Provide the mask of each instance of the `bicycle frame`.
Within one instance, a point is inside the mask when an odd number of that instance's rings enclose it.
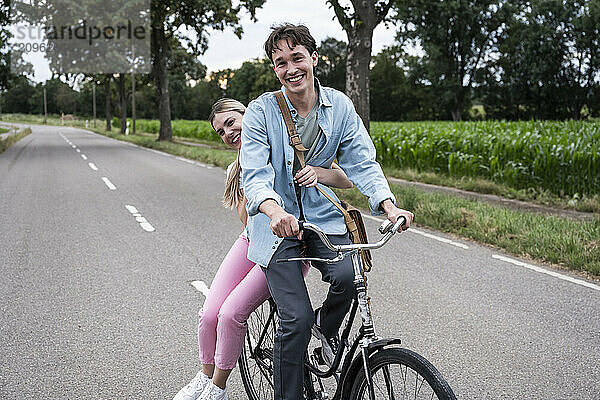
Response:
[[[401,227],[405,222],[404,218],[400,218],[394,225],[386,219],[379,229],[384,236],[379,242],[372,244],[359,244],[337,245],[331,244],[324,232],[316,226],[305,222],[300,222],[300,228],[310,230],[316,233],[327,247],[338,254],[334,259],[305,258],[289,259],[293,260],[303,260],[329,262],[337,262],[350,254],[354,270],[354,283],[356,291],[356,297],[341,338],[342,347],[338,352],[331,367],[325,372],[307,362],[305,366],[317,379],[330,377],[334,375],[341,361],[347,341],[357,310],[360,314],[362,325],[349,350],[345,360],[340,378],[341,382],[337,387],[333,400],[339,399],[344,391],[349,390],[345,383],[347,377],[353,377],[356,373],[358,367],[361,363],[366,375],[370,400],[375,400],[374,390],[369,362],[370,357],[373,352],[391,344],[400,344],[400,339],[381,339],[376,335],[373,323],[370,306],[370,300],[367,294],[367,286],[363,268],[358,251],[362,249],[376,249],[382,247]],[[360,345],[361,351],[360,356],[353,360],[353,356]]]
[[[382,339],[376,335],[370,308],[370,300],[367,294],[367,284],[359,253],[359,249],[374,249],[382,247],[398,230],[406,222],[402,218],[394,224],[386,220],[378,230],[385,236],[378,243],[360,244],[333,245],[320,228],[308,223],[300,223],[301,229],[313,230],[321,239],[325,246],[338,255],[331,259],[309,258],[296,258],[283,261],[304,260],[327,262],[336,262],[350,255],[354,272],[354,284],[356,292],[341,335],[341,344],[331,366],[326,370],[319,369],[323,364],[322,355],[318,352],[323,348],[316,347],[312,355],[305,351],[306,361],[304,365],[304,398],[311,400],[325,400],[330,398],[327,390],[332,389],[329,385],[335,383],[336,387],[332,400],[343,400],[351,398],[363,398],[368,395],[369,400],[375,400],[375,392],[386,392],[390,399],[396,399],[395,379],[396,373],[395,364],[400,366],[400,385],[406,390],[406,382],[407,367],[415,377],[415,397],[425,383],[424,390],[439,399],[455,400],[456,398],[449,385],[433,365],[421,356],[407,349],[397,348],[401,341],[394,338]],[[273,388],[271,362],[273,354],[270,348],[262,343],[276,325],[276,307],[274,301],[269,299],[270,307],[267,320],[259,316],[262,327],[260,332],[254,332],[259,338],[248,333],[247,338],[250,358],[253,358],[259,367],[261,375],[252,375],[266,378]],[[361,325],[352,340],[352,345],[348,341],[357,313],[360,313]],[[254,383],[246,384],[248,373],[242,375],[246,389],[250,393],[248,385],[254,388]],[[335,377],[335,381],[323,382],[323,379]]]

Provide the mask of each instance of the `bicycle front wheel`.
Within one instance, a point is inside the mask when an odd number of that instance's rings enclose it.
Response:
[[[393,400],[419,400],[423,399],[454,400],[457,399],[450,387],[436,368],[424,358],[418,354],[407,349],[399,348],[388,348],[375,353],[370,359],[370,366],[376,400],[388,399]],[[355,400],[369,400],[369,392],[365,372],[362,368],[357,374],[352,389],[350,399]]]

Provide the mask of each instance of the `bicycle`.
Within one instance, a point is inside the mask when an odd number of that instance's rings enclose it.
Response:
[[[300,221],[300,228],[314,231],[328,248],[338,255],[332,259],[308,258],[296,258],[288,260],[303,260],[335,263],[351,255],[355,276],[356,295],[342,330],[340,346],[332,365],[326,370],[319,369],[324,363],[318,346],[310,356],[307,349],[303,392],[305,400],[325,400],[330,398],[324,379],[334,378],[335,390],[332,400],[428,399],[451,400],[456,398],[450,386],[435,367],[422,356],[408,349],[399,347],[401,340],[396,338],[380,338],[375,334],[366,283],[358,249],[373,250],[384,246],[404,223],[403,217],[394,224],[387,219],[378,229],[384,236],[378,243],[337,245],[331,244],[326,235],[318,226]],[[272,370],[273,342],[277,326],[276,306],[270,298],[251,315],[239,364],[241,376],[246,392],[250,400],[271,400],[273,396]],[[362,323],[351,344],[348,340],[358,310]]]

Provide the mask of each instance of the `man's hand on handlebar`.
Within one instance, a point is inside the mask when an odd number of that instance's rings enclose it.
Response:
[[[288,213],[275,201],[271,199],[267,199],[260,205],[259,210],[265,214],[270,218],[270,228],[275,235],[281,238],[296,236],[300,239],[302,238],[302,232],[300,231],[296,217]]]
[[[282,210],[275,213],[271,216],[270,227],[273,233],[278,237],[283,238],[293,236],[297,236],[300,240],[302,237],[302,232],[299,228],[298,221],[296,217]]]
[[[411,212],[406,210],[400,209],[394,205],[390,199],[386,199],[381,203],[381,207],[386,214],[388,219],[394,223],[399,219],[397,218],[403,217],[406,219],[406,223],[402,227],[402,231],[408,230],[414,218],[414,214]]]

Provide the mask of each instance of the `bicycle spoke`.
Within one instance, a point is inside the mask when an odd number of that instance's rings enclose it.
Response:
[[[433,390],[422,376],[410,367],[403,364],[386,364],[373,372],[373,384],[377,400],[388,400],[432,400],[437,398]],[[366,383],[361,389],[359,399],[364,400],[369,400],[368,389]]]

